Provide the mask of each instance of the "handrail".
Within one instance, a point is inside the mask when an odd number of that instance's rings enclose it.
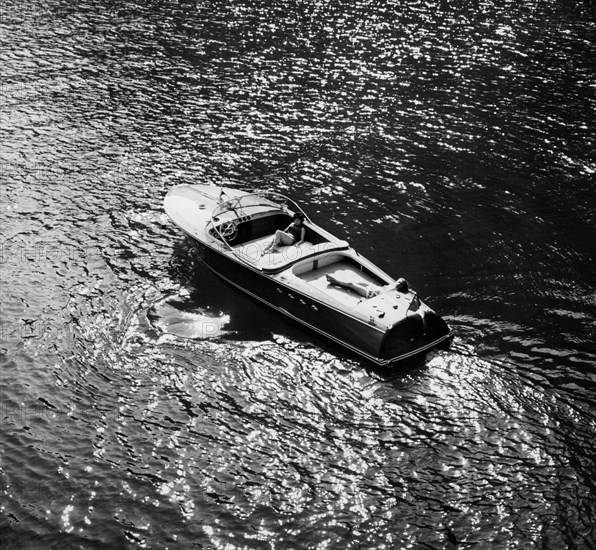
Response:
[[[312,223],[312,221],[303,209],[292,199],[280,193],[273,191],[263,191],[255,193],[260,194],[266,195],[265,196],[269,194],[274,196],[279,197],[285,201],[288,201],[292,206],[295,209],[304,216],[305,220]]]

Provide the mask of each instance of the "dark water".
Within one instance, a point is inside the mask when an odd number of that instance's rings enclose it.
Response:
[[[589,1],[317,2],[160,2],[3,0],[1,13],[2,135],[1,187],[2,441],[0,456],[2,548],[400,549],[405,548],[596,549],[596,403],[594,253],[596,146],[596,17]],[[395,276],[404,276],[452,326],[456,337],[450,350],[434,351],[420,364],[383,374],[264,310],[215,279],[192,259],[190,246],[164,216],[161,201],[172,184],[210,181],[247,189],[276,189],[300,201],[311,216]]]

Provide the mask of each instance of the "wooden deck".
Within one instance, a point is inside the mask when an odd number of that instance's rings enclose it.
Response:
[[[347,305],[354,306],[364,299],[364,297],[350,289],[344,288],[334,285],[328,283],[326,276],[329,274],[336,276],[342,280],[349,281],[355,283],[362,283],[379,286],[378,282],[364,273],[351,263],[340,261],[319,268],[315,270],[305,272],[297,275],[301,279],[306,281],[332,297],[342,302]]]

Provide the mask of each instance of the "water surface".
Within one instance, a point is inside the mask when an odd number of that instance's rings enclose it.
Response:
[[[594,289],[595,17],[589,2],[166,2],[5,1],[1,21],[2,120],[1,245],[2,368],[1,535],[5,548],[450,548],[454,547],[580,549],[596,548]],[[396,277],[403,276],[454,328],[452,348],[431,352],[423,362],[382,373],[266,310],[217,280],[195,260],[191,246],[162,213],[163,196],[173,184],[195,182],[283,192],[300,202],[312,218]]]

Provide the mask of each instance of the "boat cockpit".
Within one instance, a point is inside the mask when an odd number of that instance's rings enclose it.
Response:
[[[307,257],[316,256],[331,250],[343,250],[349,247],[347,242],[338,240],[311,222],[304,212],[288,198],[276,194],[251,194],[232,199],[221,203],[215,208],[207,227],[209,234],[222,242],[240,259],[259,266],[265,272],[276,273]],[[304,214],[305,241],[298,246],[284,247],[281,253],[263,255],[266,246],[274,237],[277,230],[286,230],[291,223],[296,212]]]
[[[209,233],[214,237],[226,243],[232,248],[270,235],[274,235],[277,230],[285,230],[292,221],[294,214],[298,212],[304,215],[308,241],[314,244],[329,240],[314,230],[307,215],[292,201],[280,194],[269,192],[260,192],[240,196],[221,202],[214,210],[208,223]]]

